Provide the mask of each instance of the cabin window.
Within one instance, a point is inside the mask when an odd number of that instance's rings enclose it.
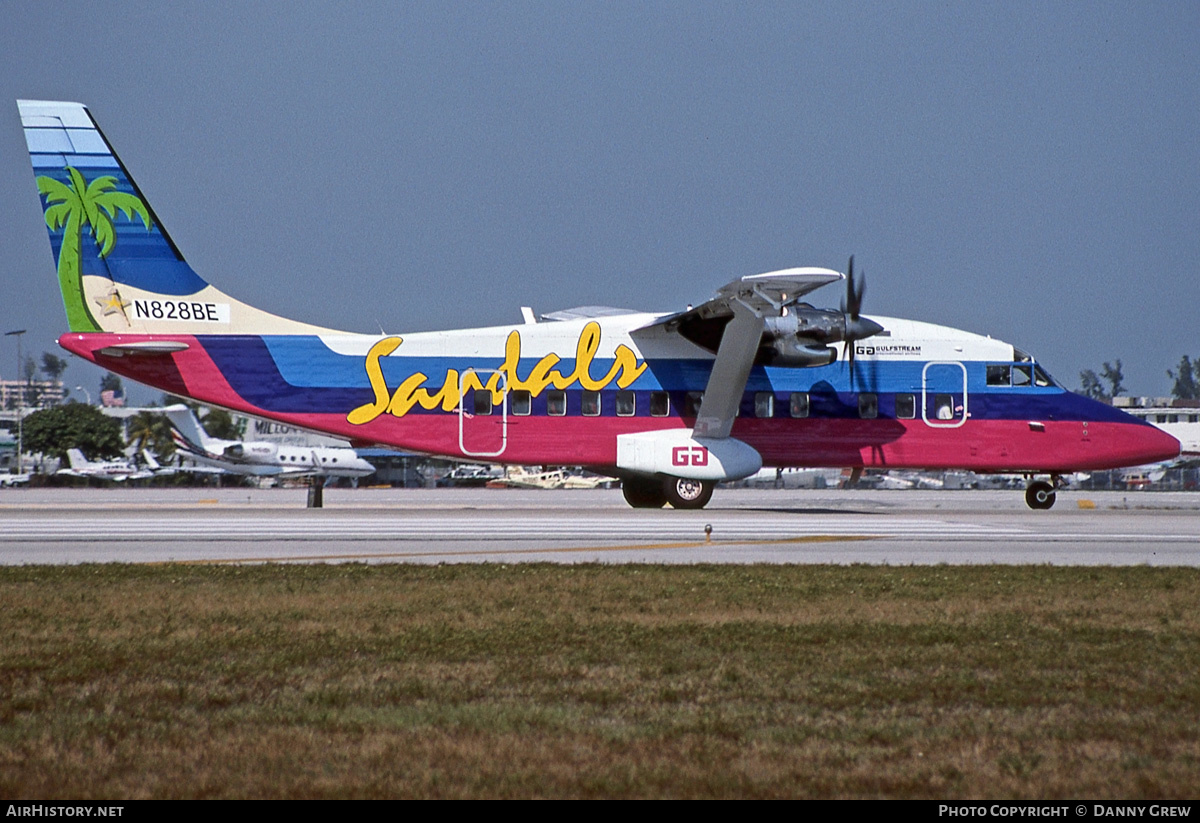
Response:
[[[754,396],[754,404],[755,416],[759,418],[770,418],[774,416],[774,402],[775,398],[773,392],[757,392]]]
[[[1167,422],[1167,416],[1164,414],[1159,414],[1155,416],[1155,423],[1163,423]]]
[[[583,416],[598,416],[601,412],[601,399],[600,392],[596,391],[584,391],[582,394],[582,400],[581,407]]]
[[[1032,384],[1032,368],[1028,365],[1017,365],[1012,368],[1012,385],[1018,387],[1026,387]]]
[[[477,390],[473,392],[473,409],[475,415],[484,416],[492,414],[492,395],[490,391],[486,390]]]
[[[697,417],[702,402],[704,393],[694,391],[686,393],[685,400],[685,405],[683,413],[685,417]]]
[[[955,413],[953,400],[953,396],[949,394],[937,394],[935,397],[935,418],[938,420],[951,420],[955,418]]]
[[[804,392],[792,392],[789,398],[789,413],[792,418],[808,418],[810,410],[809,394]]]
[[[1006,364],[989,364],[986,369],[986,382],[988,386],[1002,386],[1007,387],[1011,385],[1011,367]]]
[[[1190,414],[1188,417],[1188,422],[1193,423],[1200,422],[1200,415],[1194,414]]]
[[[915,394],[902,393],[896,395],[895,406],[896,410],[894,415],[899,419],[914,419],[916,416]]]
[[[878,398],[877,394],[871,393],[864,393],[859,395],[858,400],[858,408],[860,418],[867,419],[874,419],[878,417]]]
[[[650,399],[650,410],[651,416],[658,417],[664,417],[669,415],[670,411],[670,403],[669,394],[664,391],[651,392]]]
[[[562,416],[566,414],[567,403],[566,400],[566,392],[561,390],[552,390],[547,393],[547,414],[553,416]]]
[[[515,390],[510,393],[510,406],[512,413],[516,416],[528,416],[531,412],[531,393],[527,390]]]
[[[1034,369],[1034,384],[1039,387],[1048,387],[1054,385],[1054,381],[1040,366],[1035,364]]]
[[[623,417],[634,416],[636,412],[636,397],[634,391],[617,391],[615,401],[616,414]]]

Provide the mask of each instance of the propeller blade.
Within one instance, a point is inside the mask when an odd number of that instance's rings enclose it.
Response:
[[[851,255],[848,262],[846,295],[841,305],[842,313],[846,316],[845,323],[846,331],[844,343],[849,371],[850,384],[852,389],[854,382],[854,341],[849,333],[852,319],[857,317],[859,306],[856,300],[854,270],[854,255]]]
[[[849,259],[847,275],[847,285],[846,294],[842,299],[840,308],[843,314],[848,314],[852,306],[853,296],[854,270],[854,257],[852,254]]]
[[[860,313],[865,289],[865,277],[861,274],[856,284],[854,269],[854,255],[850,256],[848,267],[846,296],[842,305],[842,311],[853,320],[857,319]]]
[[[851,384],[853,387],[854,377],[855,342],[872,336],[882,331],[882,326],[872,320],[859,317],[865,292],[865,274],[861,273],[856,281],[854,270],[854,256],[851,255],[848,262],[846,295],[843,299],[841,309],[843,314],[844,334],[844,344],[846,348],[846,356]]]

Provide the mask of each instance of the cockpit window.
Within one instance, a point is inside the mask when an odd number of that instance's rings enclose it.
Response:
[[[1057,385],[1053,378],[1039,365],[1035,365],[1034,370],[1034,385],[1041,387],[1047,387]]]
[[[987,364],[986,369],[986,385],[994,387],[1008,386],[1021,387],[1048,387],[1060,385],[1039,365],[1031,361],[1010,364]]]
[[[1011,380],[1010,376],[1011,368],[1008,364],[988,364],[986,371],[986,381],[988,386],[1002,386],[1007,387],[1011,385]]]

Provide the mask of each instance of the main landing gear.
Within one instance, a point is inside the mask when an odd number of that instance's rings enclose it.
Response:
[[[1054,506],[1056,499],[1056,487],[1060,484],[1060,479],[1057,475],[1053,475],[1050,482],[1039,480],[1030,482],[1026,490],[1025,497],[1027,505],[1033,510],[1048,510]]]
[[[632,508],[660,508],[669,503],[675,509],[702,509],[712,497],[715,482],[680,478],[626,477],[622,482],[622,490],[626,501]]]

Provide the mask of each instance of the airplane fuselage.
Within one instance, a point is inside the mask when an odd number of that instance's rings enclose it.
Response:
[[[1180,452],[1177,440],[1118,410],[1067,392],[1012,345],[947,327],[862,314],[864,281],[855,278],[852,256],[845,274],[822,267],[797,267],[739,277],[719,287],[712,297],[681,312],[662,315],[590,308],[559,311],[542,323],[389,336],[349,334],[274,315],[229,296],[191,269],[83,104],[64,101],[18,102],[70,332],[59,339],[63,347],[110,370],[179,396],[367,445],[377,444],[475,462],[583,466],[621,478],[623,494],[632,507],[702,508],[719,481],[751,476],[765,467],[920,468],[1051,474],[1050,481],[1031,480],[1025,499],[1034,509],[1052,506],[1058,474],[1170,460]],[[817,309],[802,300],[808,293],[836,282],[846,286],[840,311]]]
[[[434,455],[513,464],[583,465],[608,472],[618,468],[617,439],[622,434],[691,428],[714,361],[714,355],[660,326],[647,326],[658,315],[630,314],[611,317],[383,337],[350,335],[152,335],[149,339],[183,346],[172,352],[110,356],[128,335],[95,333],[63,335],[62,346],[108,369],[168,391],[240,412],[341,436],[356,444],[380,444]],[[1178,455],[1178,444],[1159,430],[1108,405],[1065,391],[1011,344],[943,326],[875,316],[886,332],[857,345],[853,376],[843,355],[830,365],[804,368],[753,367],[731,435],[759,452],[764,466],[965,469],[981,472],[1063,473],[1151,462]],[[684,451],[679,460],[701,459]]]

